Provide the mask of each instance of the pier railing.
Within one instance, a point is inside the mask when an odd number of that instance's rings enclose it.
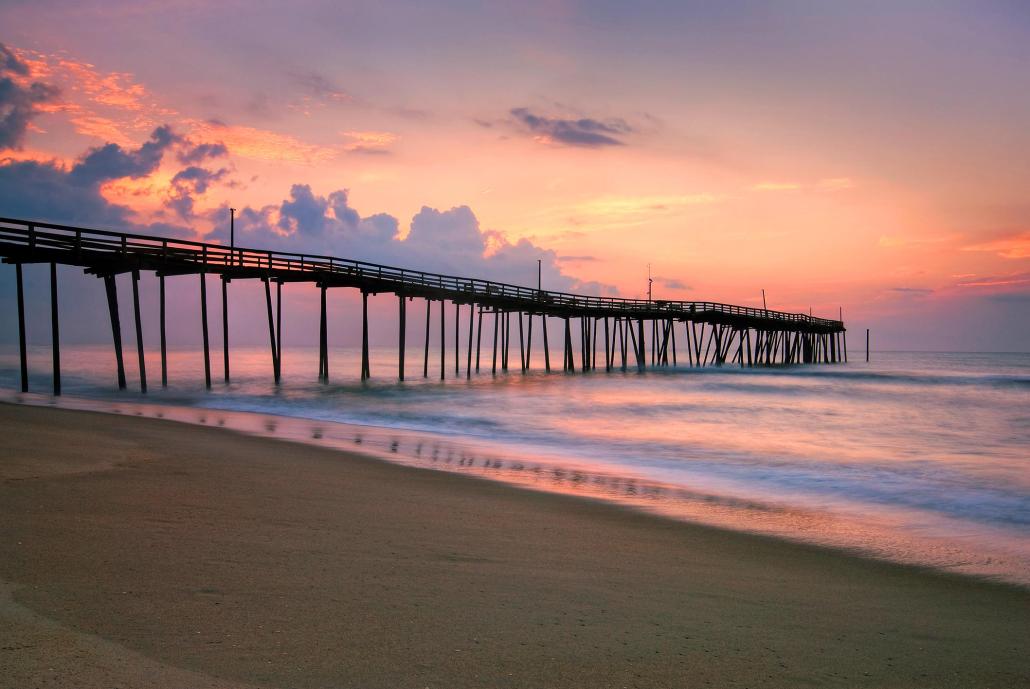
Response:
[[[584,312],[606,312],[664,314],[674,318],[718,314],[732,317],[778,321],[798,326],[832,330],[844,329],[841,321],[814,317],[808,314],[786,312],[707,301],[651,300],[585,295],[531,288],[507,283],[414,270],[331,256],[245,248],[230,248],[222,244],[110,231],[0,217],[0,247],[6,246],[8,255],[13,250],[28,261],[34,253],[46,254],[49,262],[55,254],[66,257],[61,262],[79,265],[92,265],[99,261],[118,263],[145,262],[149,265],[175,265],[199,271],[238,274],[264,271],[275,277],[289,276],[292,281],[310,274],[312,283],[338,279],[387,287],[398,292],[409,290],[440,290],[474,301],[511,301],[523,309],[546,311],[568,309]]]

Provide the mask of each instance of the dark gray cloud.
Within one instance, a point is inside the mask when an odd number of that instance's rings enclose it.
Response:
[[[167,124],[154,130],[149,140],[136,150],[128,151],[113,143],[92,149],[72,168],[69,177],[73,183],[86,185],[95,184],[114,179],[143,177],[154,171],[160,163],[166,150],[171,146],[181,140]]]
[[[351,100],[350,95],[330,79],[315,71],[297,72],[292,75],[297,84],[309,95],[321,101],[334,101],[338,102]]]
[[[205,193],[211,184],[224,178],[229,172],[226,167],[215,171],[197,166],[190,166],[178,172],[171,180],[172,192],[168,205],[173,210],[183,219],[189,219],[193,216],[194,200],[194,195]]]
[[[71,224],[95,224],[110,228],[127,228],[130,224],[127,219],[129,214],[128,209],[120,205],[110,203],[101,196],[98,185],[73,182],[66,170],[48,162],[18,161],[0,165],[0,213],[6,216]]]
[[[39,114],[38,105],[56,100],[60,91],[54,86],[39,82],[23,85],[12,79],[10,75],[24,77],[28,75],[28,67],[5,45],[0,42],[0,150],[20,147],[22,143],[30,121]]]
[[[204,161],[204,160],[227,156],[228,150],[224,143],[205,143],[187,146],[177,156],[180,162],[187,165],[195,165]]]
[[[619,137],[632,133],[634,129],[622,119],[599,120],[590,118],[567,119],[546,117],[532,113],[528,108],[521,107],[510,110],[511,116],[526,130],[534,135],[545,136],[551,140],[573,146],[594,148],[625,145]]]
[[[166,125],[155,130],[149,140],[137,149],[127,151],[114,143],[88,151],[70,170],[51,162],[23,161],[8,161],[0,165],[0,215],[61,223],[100,226],[104,228],[156,233],[171,236],[185,236],[191,233],[188,228],[168,223],[141,225],[132,220],[131,209],[108,201],[99,193],[102,183],[114,179],[143,176],[157,168],[166,152],[179,138]]]
[[[653,279],[667,289],[680,290],[685,290],[690,289],[688,285],[678,279],[674,278],[656,277]]]
[[[7,72],[23,76],[27,76],[29,72],[27,65],[23,62],[4,44],[0,42],[0,72]]]

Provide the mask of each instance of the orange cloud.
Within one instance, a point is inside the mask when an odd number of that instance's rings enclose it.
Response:
[[[986,277],[975,281],[961,282],[956,286],[962,288],[1001,287],[1006,287],[1016,285],[1030,285],[1030,273],[1022,273],[1007,276],[991,277]]]
[[[758,191],[786,191],[797,190],[801,188],[801,185],[796,183],[772,182],[761,182],[752,186],[751,189]]]
[[[71,82],[71,88],[83,92],[96,103],[124,110],[138,111],[151,110],[155,108],[144,86],[133,81],[133,75],[125,72],[100,73],[93,64],[67,59],[60,59],[55,66],[55,73],[66,76]],[[174,115],[174,111],[162,109],[166,113]]]
[[[385,152],[388,147],[399,139],[398,135],[391,132],[379,131],[346,131],[341,133],[346,137],[352,141],[346,145],[346,151],[357,152]]]
[[[229,147],[231,154],[259,160],[286,161],[310,164],[331,160],[339,154],[340,148],[307,143],[293,136],[247,126],[221,124],[184,116],[176,110],[163,105],[129,72],[103,72],[90,63],[63,56],[22,50],[17,53],[28,65],[33,78],[42,78],[60,87],[64,97],[60,103],[47,105],[45,112],[65,115],[78,134],[124,146],[133,145],[160,124],[171,123],[176,130],[202,142],[223,142]],[[364,146],[387,145],[389,133],[369,132],[355,132],[370,138]]]
[[[833,191],[849,189],[853,188],[855,185],[852,179],[847,177],[838,177],[836,178],[825,178],[818,181],[817,185],[821,190]]]
[[[963,251],[990,252],[1007,259],[1019,259],[1030,258],[1030,229],[1008,237],[1004,237],[964,247]]]
[[[339,148],[306,143],[290,135],[241,125],[231,125],[199,120],[187,120],[187,132],[189,136],[202,142],[222,142],[228,147],[230,154],[260,160],[293,162],[310,164],[329,161],[339,154]]]

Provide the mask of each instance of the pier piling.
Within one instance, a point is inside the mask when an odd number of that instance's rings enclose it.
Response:
[[[56,397],[61,395],[60,337],[59,332],[59,320],[56,263],[50,262],[51,324],[52,346],[52,361],[53,371],[52,375],[53,387],[53,393]]]
[[[29,388],[28,381],[27,350],[26,339],[25,313],[24,298],[23,275],[22,263],[16,263],[17,302],[19,334],[20,374],[21,392],[28,392]]]
[[[132,271],[132,278],[135,330],[137,347],[139,372],[141,393],[147,393],[147,383],[144,348],[139,297],[139,271]]]
[[[123,391],[126,387],[126,381],[123,358],[120,323],[115,276],[109,274],[103,276],[106,291],[112,330],[112,334],[116,360],[118,388]]]

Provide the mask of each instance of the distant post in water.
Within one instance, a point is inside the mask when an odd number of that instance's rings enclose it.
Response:
[[[866,362],[869,362],[869,352],[870,332],[868,328],[866,330],[866,349],[865,358]]]

